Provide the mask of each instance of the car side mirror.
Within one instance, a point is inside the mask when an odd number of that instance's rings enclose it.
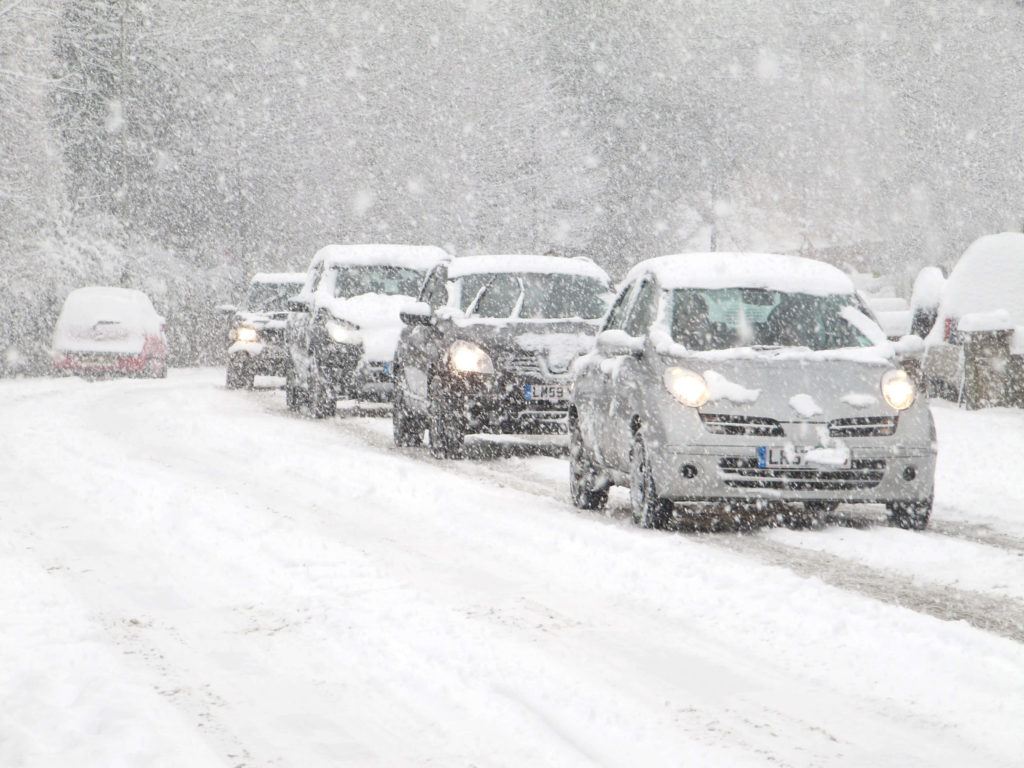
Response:
[[[430,325],[433,321],[433,313],[429,305],[425,302],[416,302],[400,312],[400,318],[402,323],[409,326],[422,325]]]
[[[919,335],[910,334],[903,336],[893,344],[894,350],[899,359],[917,359],[923,356],[925,348],[923,339]]]
[[[287,300],[286,305],[288,312],[309,312],[309,302],[306,298],[295,296],[297,297],[292,297]]]
[[[641,357],[643,353],[643,339],[631,336],[622,330],[615,329],[602,331],[596,338],[596,347],[599,352],[609,357],[624,356]]]

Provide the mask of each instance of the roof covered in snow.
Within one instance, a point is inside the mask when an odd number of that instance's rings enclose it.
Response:
[[[816,295],[849,294],[854,293],[854,285],[850,278],[840,270],[823,262],[796,256],[762,253],[713,252],[709,253],[687,253],[657,257],[640,262],[632,268],[625,279],[628,283],[644,273],[652,273],[664,288],[696,288],[713,289],[733,287],[758,288]]]
[[[314,256],[314,262],[322,259],[327,267],[341,265],[386,265],[421,270],[428,270],[438,263],[449,258],[449,254],[441,248],[434,246],[387,244],[332,244],[322,247]]]
[[[538,274],[568,274],[594,278],[607,283],[609,279],[607,273],[591,260],[586,258],[539,255],[511,254],[507,255],[489,255],[467,256],[454,259],[449,267],[448,276],[454,278],[469,274],[508,272]]]
[[[306,273],[257,273],[252,278],[251,282],[256,283],[267,283],[272,284],[291,283],[300,285],[305,281]]]
[[[939,312],[940,317],[961,318],[966,314],[991,313],[1001,310],[1005,311],[1013,325],[1024,325],[1024,234],[1010,232],[981,237],[969,246],[952,271],[945,286]]]

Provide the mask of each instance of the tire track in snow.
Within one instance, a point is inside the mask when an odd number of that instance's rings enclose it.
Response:
[[[1024,605],[1021,601],[943,585],[922,585],[905,575],[873,567],[834,555],[792,546],[753,535],[678,533],[711,546],[754,557],[767,564],[786,568],[802,577],[816,577],[828,585],[947,621],[964,621],[979,629],[1024,643]],[[424,448],[396,448],[389,436],[346,415],[341,415],[327,423],[382,451],[394,452],[456,474],[484,479],[501,486],[556,500],[573,510],[563,490],[541,479],[522,474],[520,469],[486,464],[488,449],[482,449],[483,456],[462,461],[435,460]],[[1011,536],[992,531],[983,526],[967,526],[938,522],[933,533],[1012,551],[1022,551],[1023,542]],[[628,519],[611,507],[608,513],[588,513],[603,518]],[[538,455],[529,451],[512,451],[515,456]],[[282,409],[268,403],[268,410],[280,413]],[[907,536],[922,535],[908,532]]]

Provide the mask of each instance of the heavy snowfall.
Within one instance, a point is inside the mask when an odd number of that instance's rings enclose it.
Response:
[[[0,0],[0,768],[425,766],[1018,767],[1024,764],[1024,444],[1022,299],[1024,199],[1024,7],[1020,0],[742,2],[534,0],[260,0],[205,3],[129,0]],[[566,434],[466,436],[464,459],[439,460],[425,447],[395,446],[391,401],[328,397],[330,409],[295,408],[284,376],[231,374],[228,348],[263,349],[240,335],[240,304],[253,278],[302,281],[313,254],[329,243],[434,245],[441,256],[529,254],[590,259],[613,285],[645,258],[688,252],[774,253],[816,258],[842,270],[892,343],[912,332],[952,353],[952,380],[918,380],[917,404],[934,418],[937,450],[933,504],[924,531],[890,525],[885,504],[843,504],[810,522],[744,518],[654,531],[635,525],[628,490],[613,486],[604,510],[573,506]],[[59,375],[60,310],[71,291],[88,286],[137,290],[147,338],[161,336],[162,356],[125,376]],[[998,398],[954,342],[957,332],[1000,345]],[[975,259],[970,279],[946,287],[964,251],[980,242],[1000,260]],[[941,313],[934,329],[912,326],[914,296]],[[286,291],[270,326],[297,312]],[[571,354],[592,349],[592,336],[578,334]],[[391,347],[373,360],[390,377]]]

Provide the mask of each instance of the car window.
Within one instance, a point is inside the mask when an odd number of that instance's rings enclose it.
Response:
[[[646,333],[653,317],[655,294],[655,286],[652,280],[645,280],[640,287],[623,329],[631,336],[640,336]]]
[[[513,316],[522,296],[522,283],[516,276],[509,274],[496,274],[490,276],[489,280],[478,294],[476,301],[471,313],[476,316],[486,318],[509,318]]]
[[[301,286],[291,282],[281,283],[253,282],[250,286],[244,302],[244,310],[252,312],[282,312],[286,311],[287,300],[298,292]]]
[[[622,329],[630,306],[630,300],[633,294],[636,284],[632,283],[623,289],[614,303],[604,327],[604,330]]]
[[[418,296],[423,282],[424,273],[418,270],[390,265],[347,265],[335,267],[334,297],[339,298],[350,298],[365,294]]]
[[[447,305],[448,299],[447,278],[445,266],[439,266],[434,269],[426,281],[420,296],[420,300],[426,302],[433,310]]]
[[[694,351],[718,350],[751,346],[786,347],[805,347],[815,350],[868,346],[872,343],[846,316],[846,312],[859,310],[856,297],[839,295],[820,296],[749,288],[727,288],[723,289],[679,289],[672,292],[671,333],[675,341]]]

